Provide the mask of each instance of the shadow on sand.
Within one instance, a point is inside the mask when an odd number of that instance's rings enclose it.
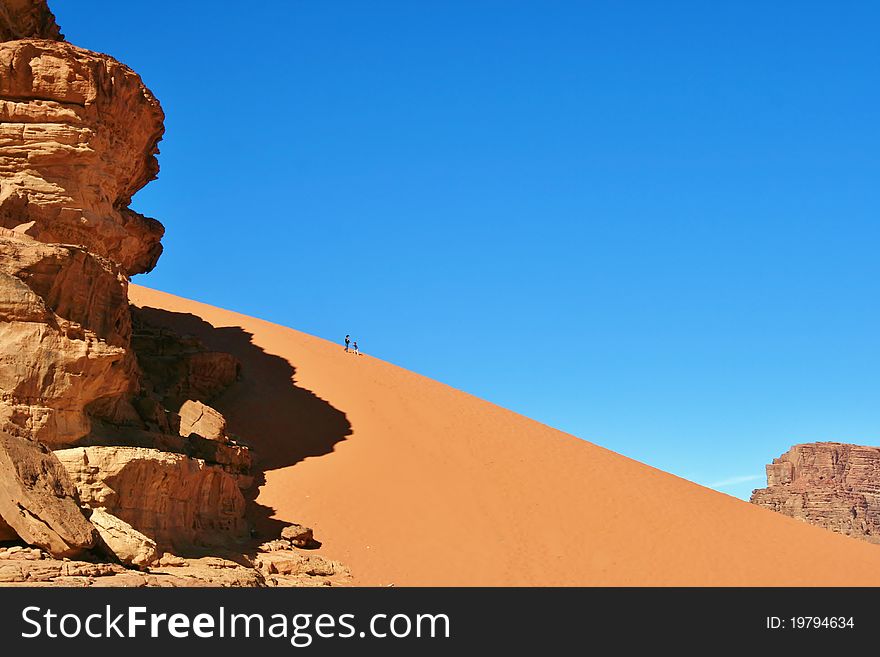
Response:
[[[295,384],[295,368],[283,358],[269,354],[252,342],[252,334],[239,327],[215,327],[195,315],[145,307],[138,310],[144,320],[154,326],[168,328],[181,335],[192,335],[202,341],[209,350],[232,353],[241,363],[241,379],[209,403],[225,416],[230,433],[253,449],[255,484],[245,494],[248,500],[249,517],[261,541],[276,538],[287,523],[271,518],[275,510],[255,502],[259,487],[265,483],[264,472],[293,465],[308,457],[321,456],[333,451],[334,446],[352,433],[352,427],[345,414],[310,391]]]

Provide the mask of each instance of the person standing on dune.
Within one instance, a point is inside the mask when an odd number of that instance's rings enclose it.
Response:
[[[349,351],[350,337],[351,336],[347,334],[345,337],[345,352],[348,353]]]
[[[354,354],[359,356],[360,355],[358,345],[356,340],[353,344],[353,348]]]

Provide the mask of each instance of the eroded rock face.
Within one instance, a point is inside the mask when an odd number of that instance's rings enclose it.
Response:
[[[54,454],[39,443],[0,432],[0,514],[6,527],[10,528],[27,543],[41,547],[56,556],[67,557],[76,556],[96,544],[97,536],[94,528],[83,514],[78,504],[76,489],[66,471]]]
[[[133,194],[158,174],[157,145],[163,133],[163,113],[158,102],[132,70],[107,55],[97,54],[60,41],[26,39],[0,43],[0,180],[0,227],[17,228],[42,242],[84,245],[90,252],[117,262],[128,275],[152,270],[161,252],[162,224],[128,209]]]
[[[131,322],[127,299],[127,275],[152,269],[161,251],[162,225],[128,209],[131,196],[157,174],[157,144],[163,131],[161,106],[134,72],[110,57],[65,44],[44,0],[5,0],[0,6],[0,181],[0,277],[0,428],[51,445],[69,445],[90,432],[89,414],[118,421],[136,419],[136,413],[125,400],[137,390],[137,362],[130,350]]]
[[[0,41],[7,41],[25,38],[37,38],[53,40],[59,40],[63,38],[55,21],[55,17],[49,9],[45,0],[4,0],[0,5]]]
[[[163,131],[161,107],[134,72],[112,58],[64,43],[45,0],[3,0],[0,4],[0,388],[0,431],[5,431],[0,450],[4,480],[0,486],[0,536],[14,535],[57,556],[68,556],[94,546],[97,534],[77,506],[75,489],[55,456],[44,448],[72,445],[91,433],[94,419],[117,424],[143,424],[129,400],[139,389],[137,360],[130,348],[131,320],[127,297],[127,275],[150,270],[161,252],[162,225],[128,209],[132,195],[157,174],[156,148]]]
[[[0,547],[0,582],[28,585],[280,586],[330,582],[349,575],[341,565],[296,550],[320,546],[308,528],[292,528],[267,551],[243,549],[250,534],[242,491],[253,484],[251,451],[227,433],[225,418],[207,404],[238,379],[240,364],[232,355],[208,350],[197,339],[150,326],[140,311],[133,317],[127,296],[129,276],[152,270],[161,252],[162,225],[129,209],[132,195],[158,174],[157,145],[164,131],[161,106],[135,72],[112,58],[65,43],[44,0],[0,0],[0,541],[29,544]],[[213,556],[187,560],[164,552],[186,555],[208,548]]]
[[[87,407],[100,399],[117,397],[137,390],[136,361],[127,346],[130,339],[131,327],[127,304],[127,281],[109,261],[92,255],[80,247],[42,244],[29,237],[0,228],[0,429],[52,445],[70,444],[88,433],[90,426]]]
[[[103,509],[122,520],[155,542],[162,549],[185,554],[198,546],[227,546],[248,537],[248,528],[244,517],[245,500],[234,478],[220,467],[206,464],[203,460],[152,449],[132,447],[92,446],[55,451],[56,455],[68,472],[78,492],[81,504],[94,509]]]
[[[768,487],[753,491],[751,502],[758,505],[833,531],[875,543],[880,543],[880,448],[829,442],[796,445],[766,467]]]
[[[162,401],[164,407],[178,411],[184,403],[190,400],[208,403],[238,379],[241,365],[234,356],[228,353],[208,350],[196,337],[179,335],[167,329],[151,325],[142,309],[132,308],[132,348],[135,353],[144,376],[144,387]]]

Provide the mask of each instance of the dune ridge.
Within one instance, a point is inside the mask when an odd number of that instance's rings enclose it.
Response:
[[[265,321],[132,284],[129,292],[132,303],[151,312],[151,321],[197,335],[209,347],[232,352],[243,364],[243,379],[215,402],[232,431],[254,447],[265,476],[255,501],[257,529],[268,531],[283,521],[313,526],[324,556],[347,563],[358,585],[551,585],[877,586],[880,582],[880,549],[791,519],[666,473],[373,357],[346,355],[340,345]]]

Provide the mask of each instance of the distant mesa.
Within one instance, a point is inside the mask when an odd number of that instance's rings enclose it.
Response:
[[[752,503],[838,533],[880,544],[880,448],[832,442],[797,444],[766,467],[768,487],[755,490],[750,498]]]

